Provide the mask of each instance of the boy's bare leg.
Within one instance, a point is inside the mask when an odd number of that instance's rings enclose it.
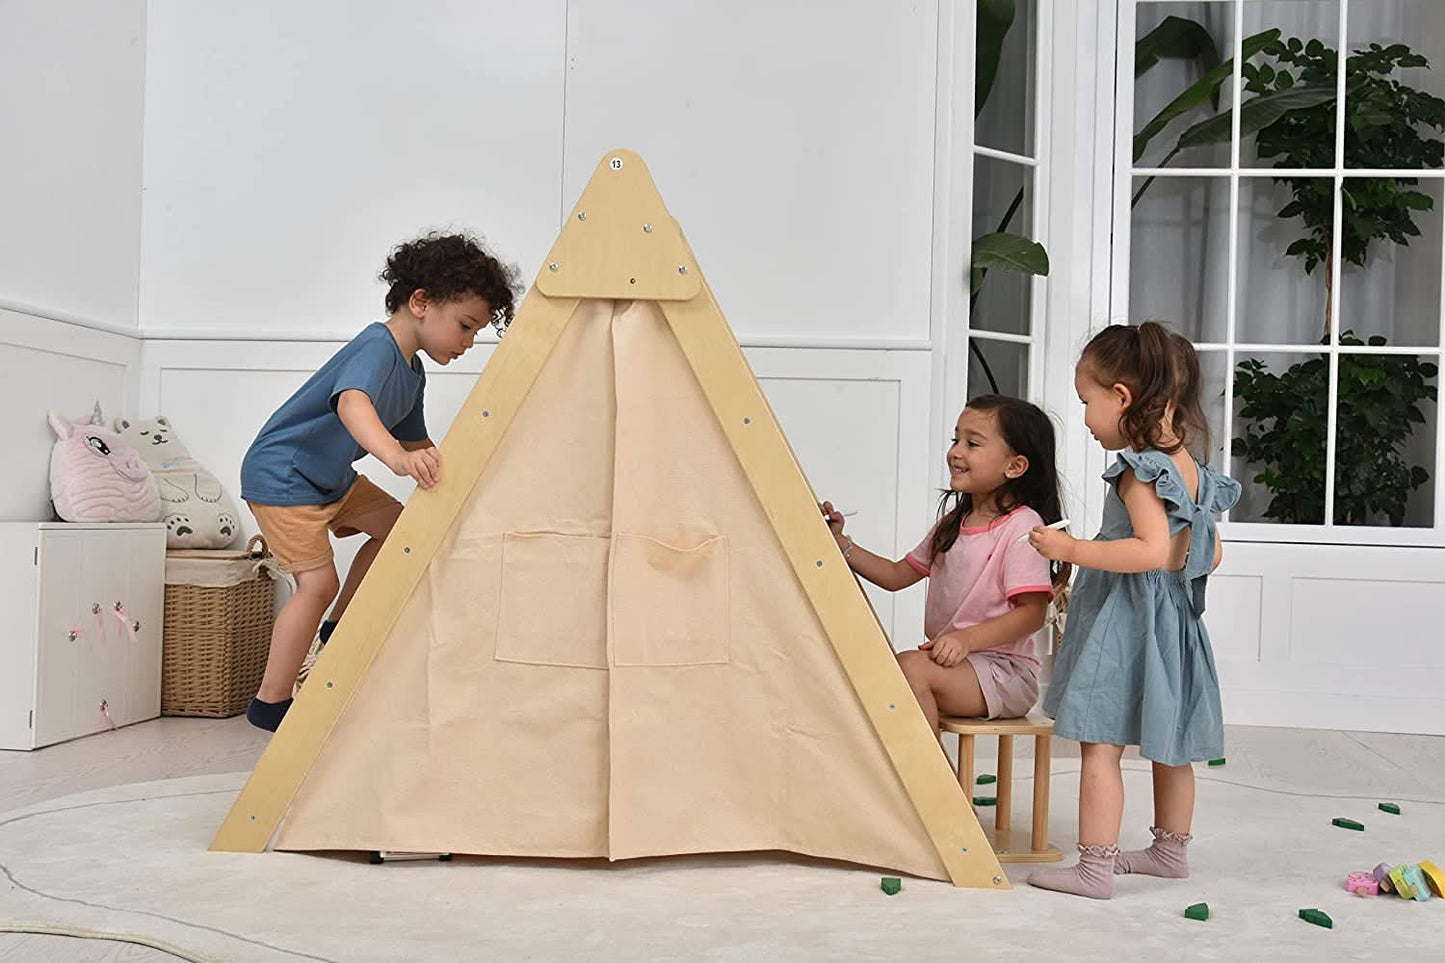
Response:
[[[328,619],[334,622],[339,621],[357,590],[401,512],[402,506],[398,504],[369,513],[354,522],[356,529],[370,536],[356,555]]]
[[[295,574],[296,591],[283,607],[275,622],[266,668],[257,698],[265,703],[279,703],[290,699],[298,672],[324,614],[340,588],[334,564],[329,563],[324,566]]]
[[[940,736],[940,715],[986,716],[987,708],[975,670],[967,659],[952,668],[945,668],[934,662],[927,652],[912,650],[898,653],[898,662],[935,735]]]

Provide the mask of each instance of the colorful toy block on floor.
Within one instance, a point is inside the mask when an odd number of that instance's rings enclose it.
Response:
[[[1395,815],[1399,815],[1402,813],[1399,805],[1395,803],[1384,802],[1378,804],[1378,810]]]
[[[1227,763],[1225,758],[1220,758],[1216,759],[1208,760],[1208,766],[1215,767],[1223,766]]]
[[[997,798],[994,796],[974,796],[972,800],[973,805],[983,807],[995,806],[997,803]]]
[[[978,785],[985,785],[997,783],[997,777],[992,774],[980,774],[974,782]]]
[[[1332,820],[1332,825],[1338,827],[1356,831],[1363,831],[1364,827],[1362,823],[1345,817],[1337,817]]]
[[[1390,865],[1386,863],[1380,863],[1373,869],[1372,874],[1380,886],[1380,892],[1389,894],[1393,892],[1393,885],[1390,879]]]
[[[1184,912],[1185,917],[1192,920],[1207,921],[1209,917],[1209,908],[1207,903],[1202,902],[1188,906]]]
[[[1430,860],[1422,860],[1419,864],[1420,871],[1434,895],[1445,898],[1445,875],[1437,865]]]
[[[1391,869],[1389,875],[1390,882],[1397,895],[1405,899],[1413,899],[1413,889],[1406,875],[1407,864],[1399,864]]]
[[[895,895],[901,890],[901,879],[897,877],[882,877],[881,882],[881,888],[884,893],[890,896]]]
[[[1303,908],[1298,911],[1299,918],[1318,926],[1325,928],[1333,928],[1333,923],[1331,918],[1324,912],[1315,908]]]
[[[1347,878],[1345,886],[1347,891],[1360,896],[1366,896],[1379,895],[1379,883],[1370,872],[1352,872]]]
[[[1410,886],[1412,899],[1423,902],[1431,899],[1433,895],[1430,885],[1418,865],[1407,865],[1404,874]]]

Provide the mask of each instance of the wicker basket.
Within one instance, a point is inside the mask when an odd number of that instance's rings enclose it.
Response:
[[[167,553],[161,696],[161,715],[224,718],[241,714],[258,689],[266,663],[274,618],[275,581],[270,577],[265,542],[258,536],[252,538],[244,552],[184,550]],[[180,572],[184,581],[172,582],[172,572]]]

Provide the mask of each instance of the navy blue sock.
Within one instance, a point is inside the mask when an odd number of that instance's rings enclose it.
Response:
[[[327,644],[338,623],[336,620],[323,621],[319,629],[320,642],[323,647]]]
[[[256,727],[273,732],[277,730],[293,702],[290,697],[279,703],[269,703],[253,698],[249,704],[246,715],[249,723]]]

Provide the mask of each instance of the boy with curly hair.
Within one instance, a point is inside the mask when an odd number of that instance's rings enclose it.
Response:
[[[296,591],[277,616],[263,680],[246,713],[251,724],[274,732],[288,711],[299,670],[314,639],[324,646],[400,513],[402,505],[351,466],[369,452],[399,476],[411,476],[421,488],[432,488],[440,478],[441,456],[428,436],[423,410],[425,375],[418,352],[444,366],[470,349],[479,330],[493,322],[501,329],[515,315],[515,273],[467,235],[433,233],[395,248],[379,278],[390,286],[385,299],[388,320],[369,325],[325,364],[271,416],[249,448],[241,468],[242,494],[280,565],[296,579]],[[338,579],[328,532],[340,537],[367,534],[343,583]],[[329,620],[322,618],[334,601]]]

